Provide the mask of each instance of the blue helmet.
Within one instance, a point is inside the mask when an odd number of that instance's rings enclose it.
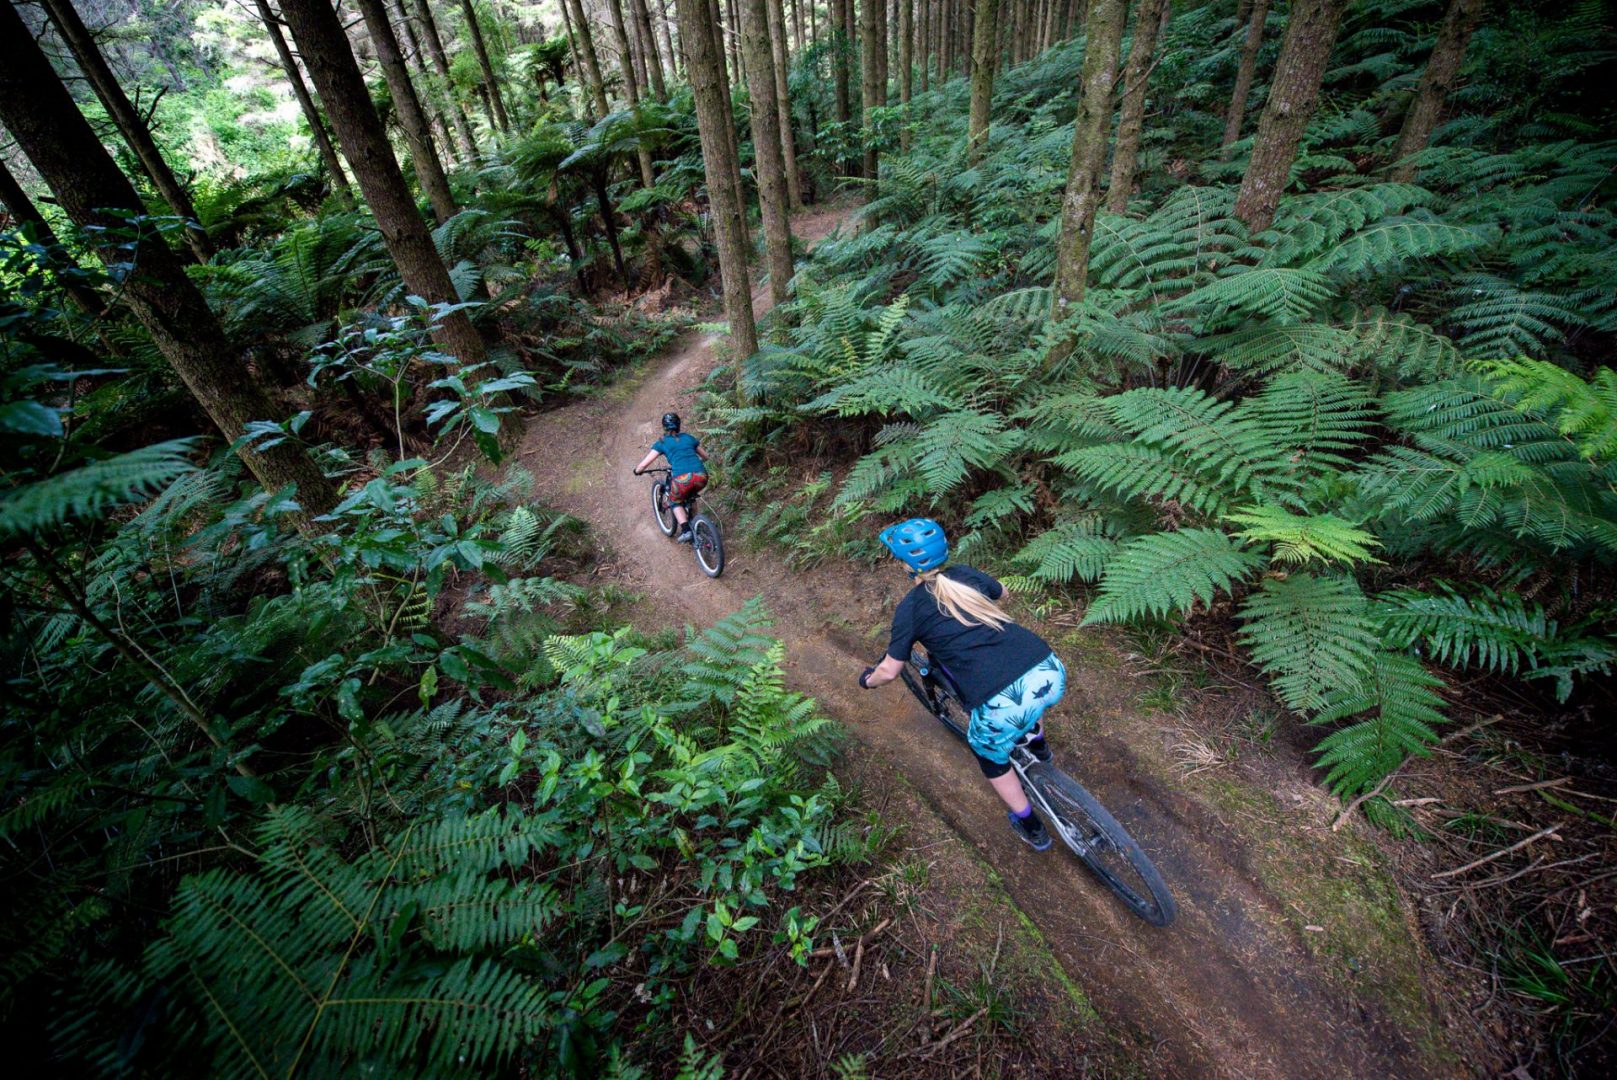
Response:
[[[915,518],[891,526],[880,534],[881,542],[914,573],[921,573],[942,566],[948,559],[948,543],[943,529],[938,523],[930,519]]]

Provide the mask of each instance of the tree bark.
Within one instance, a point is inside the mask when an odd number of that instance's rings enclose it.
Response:
[[[566,0],[571,9],[573,28],[577,36],[578,51],[584,66],[584,74],[588,90],[600,117],[605,117],[611,111],[605,92],[604,83],[595,48],[593,35],[580,0]]]
[[[1290,170],[1298,151],[1300,138],[1312,114],[1347,0],[1298,0],[1293,5],[1264,112],[1261,116],[1252,152],[1235,207],[1235,214],[1254,232],[1263,231],[1271,224],[1276,206],[1289,181]]]
[[[797,160],[788,85],[789,58],[785,11],[781,0],[767,0],[775,92],[781,147],[783,156],[790,207],[795,210],[803,205],[801,181]]]
[[[650,81],[652,92],[659,102],[668,100],[667,79],[663,65],[663,59],[653,27],[647,0],[632,0],[633,15],[645,44],[648,77]]]
[[[786,175],[768,11],[770,0],[739,0],[742,40],[751,103],[750,112],[760,210],[763,226],[771,303],[785,303],[793,271],[792,241],[789,220],[791,201]]]
[[[830,38],[832,57],[832,73],[835,121],[846,126],[851,121],[851,104],[849,58],[850,43],[847,34],[847,6],[853,0],[830,0],[832,5]]]
[[[914,56],[914,0],[899,0],[900,5],[899,24],[899,92],[901,104],[907,107],[912,100]],[[911,144],[911,125],[906,107],[905,121],[901,131],[901,149],[907,152]]]
[[[1121,214],[1125,212],[1133,188],[1142,133],[1147,84],[1154,65],[1153,57],[1164,11],[1168,8],[1168,0],[1141,0],[1137,6],[1132,44],[1122,76],[1121,106],[1109,188],[1105,205],[1110,212]]]
[[[630,45],[621,7],[621,0],[609,0],[608,5],[613,29],[620,56],[620,66],[622,71],[626,96],[632,109],[638,110],[640,94],[638,82],[632,61]],[[656,183],[650,149],[642,142],[637,148],[637,156],[643,187],[649,189]]]
[[[495,75],[472,0],[461,0],[461,5],[478,62],[483,74],[495,121],[501,131],[508,131],[510,126],[498,80]]]
[[[972,64],[967,153],[968,163],[973,166],[980,162],[988,140],[993,83],[997,56],[997,21],[999,0],[978,0],[972,50]]]
[[[189,194],[164,159],[147,125],[121,87],[94,40],[70,0],[45,0],[45,7],[54,26],[73,54],[77,64],[160,196],[175,215],[193,224],[184,230],[185,240],[199,262],[206,262],[212,253],[212,245],[198,223],[197,212]]]
[[[573,23],[571,11],[566,0],[562,0],[559,5],[566,29],[567,38],[576,80],[585,90],[585,96],[582,105],[586,120],[593,124],[597,118],[595,114],[592,95],[589,86],[589,82],[583,66],[578,45],[578,35]]]
[[[733,122],[723,90],[724,70],[715,26],[706,0],[676,0],[687,71],[695,102],[730,336],[741,359],[758,351],[746,252],[748,241],[744,210],[733,155],[733,140],[727,135]]]
[[[1125,16],[1125,0],[1091,0],[1071,165],[1062,203],[1062,216],[1054,290],[1053,317],[1062,319],[1069,304],[1081,301],[1085,293],[1093,224],[1099,204],[1098,182],[1106,157],[1106,140],[1113,110],[1113,96]]]
[[[919,55],[921,92],[928,92],[930,88],[930,69],[932,50],[932,14],[934,5],[933,0],[917,0],[921,7],[919,38],[920,44]]]
[[[1233,154],[1233,145],[1239,140],[1247,101],[1253,81],[1267,16],[1269,0],[1255,0],[1251,8],[1250,15],[1221,143],[1220,160],[1227,161]]]
[[[445,266],[399,170],[381,122],[374,109],[342,27],[327,0],[281,0],[282,11],[332,123],[341,146],[407,290],[431,302],[456,302],[458,298]],[[434,339],[463,365],[481,364],[487,357],[487,347],[464,311],[441,318],[434,330]]]
[[[1450,0],[1431,55],[1403,124],[1394,154],[1390,179],[1406,184],[1414,180],[1417,169],[1405,160],[1425,148],[1441,114],[1445,96],[1458,74],[1468,43],[1480,20],[1483,10],[1483,0]]]
[[[719,25],[727,42],[730,59],[730,82],[732,86],[740,86],[746,80],[745,59],[741,50],[741,41],[740,26],[737,14],[736,0],[724,0],[724,20]]]
[[[793,38],[797,51],[802,52],[805,46],[804,30],[805,26],[802,11],[802,0],[792,0],[791,14],[792,12]],[[809,5],[812,11],[814,0],[810,0]]]
[[[56,196],[64,212],[79,228],[108,230],[92,236],[99,255],[116,275],[132,260],[124,243],[129,224],[120,214],[143,215],[142,201],[79,111],[12,4],[0,6],[0,119]],[[136,242],[132,268],[121,275],[122,296],[186,386],[226,439],[234,443],[252,421],[276,421],[282,418],[194,284],[188,278],[178,256],[157,236],[147,232]],[[336,503],[336,490],[297,442],[286,440],[261,452],[244,448],[235,451],[267,492],[295,484],[303,516],[319,515]]]
[[[68,259],[57,234],[6,166],[4,160],[0,158],[0,199],[11,219],[7,227],[16,228],[25,223],[31,226],[31,242],[48,247],[47,260],[56,269],[76,270],[76,266]],[[57,273],[56,281],[76,307],[84,314],[99,318],[108,306],[95,289],[72,273]]]
[[[282,32],[280,21],[271,8],[267,0],[255,0],[258,11],[290,86],[308,125],[319,156],[323,166],[331,177],[332,188],[344,203],[352,204],[352,192],[340,158],[327,133],[324,122],[305,82]]]
[[[661,16],[661,26],[664,48],[668,57],[669,70],[671,77],[678,78],[681,73],[680,52],[676,45],[673,35],[674,27],[668,12],[668,0],[659,0],[659,4]]]
[[[878,177],[878,153],[873,113],[880,103],[881,89],[880,57],[881,51],[879,22],[883,19],[885,0],[859,0],[862,73],[862,129],[864,145],[862,174],[873,181]],[[997,0],[986,0],[991,3]]]
[[[440,224],[457,212],[442,165],[437,155],[427,119],[414,89],[387,12],[381,0],[357,0],[357,6],[364,20],[403,130],[417,177]]]
[[[428,0],[415,0],[414,10],[421,27],[423,39],[434,68],[441,83],[461,144],[464,159],[475,163],[479,157],[478,147],[467,115],[453,84],[444,46]]]

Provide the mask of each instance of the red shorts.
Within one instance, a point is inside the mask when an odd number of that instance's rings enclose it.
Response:
[[[672,503],[683,503],[705,487],[708,481],[708,476],[704,473],[687,473],[671,478],[670,492],[669,497]]]

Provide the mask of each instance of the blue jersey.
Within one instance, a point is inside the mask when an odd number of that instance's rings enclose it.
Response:
[[[665,435],[652,445],[652,449],[662,454],[667,460],[674,476],[678,476],[690,473],[705,474],[705,466],[697,451],[699,440],[690,434],[681,434]]]

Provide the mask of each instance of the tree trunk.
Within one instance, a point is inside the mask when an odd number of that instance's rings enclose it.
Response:
[[[930,66],[932,51],[932,18],[933,0],[916,0],[920,4],[919,55],[921,92],[928,92],[930,88]]]
[[[266,0],[255,0],[258,12],[274,48],[284,73],[309,127],[320,160],[331,178],[332,188],[344,204],[352,204],[352,192],[340,159],[328,135],[323,121],[281,30],[281,23]]]
[[[483,74],[492,107],[492,111],[495,122],[501,131],[509,131],[509,119],[504,106],[502,93],[494,72],[477,16],[471,0],[461,0],[461,5],[478,62]]]
[[[834,118],[839,124],[846,125],[851,121],[851,104],[849,58],[850,43],[846,33],[847,22],[846,7],[852,0],[830,0],[832,5],[830,38],[832,57],[832,73],[834,104]]]
[[[802,0],[792,0],[791,10],[792,14],[793,38],[797,51],[801,53],[805,47],[804,31],[805,27],[802,10]],[[814,0],[810,0],[809,5],[812,11]]]
[[[398,168],[381,121],[373,107],[343,29],[327,0],[281,0],[282,11],[329,116],[341,146],[408,292],[432,302],[454,303],[459,300],[444,264]],[[463,365],[483,363],[487,353],[485,344],[465,312],[455,312],[437,322],[433,338]]]
[[[1136,12],[1133,40],[1122,78],[1121,107],[1109,189],[1105,205],[1110,212],[1121,214],[1125,212],[1133,188],[1142,133],[1147,84],[1154,65],[1153,57],[1164,10],[1168,8],[1168,0],[1140,0]]]
[[[999,0],[977,0],[977,9],[972,50],[972,67],[969,111],[967,156],[969,164],[974,166],[981,161],[988,139],[995,64],[997,57],[997,21]]]
[[[60,36],[68,45],[78,65],[130,149],[162,198],[175,215],[192,224],[198,221],[196,210],[189,194],[164,159],[147,125],[119,84],[91,35],[70,0],[45,0],[45,7]],[[198,223],[184,229],[186,242],[199,262],[206,262],[212,252],[211,244]]]
[[[678,78],[681,72],[680,52],[676,47],[673,35],[673,22],[668,13],[668,0],[659,0],[663,41],[664,48],[668,57],[669,72],[671,77]]]
[[[1054,284],[1053,317],[1062,319],[1068,305],[1082,300],[1085,292],[1093,223],[1099,204],[1099,179],[1106,157],[1106,140],[1113,110],[1113,94],[1125,17],[1125,0],[1091,0],[1071,165],[1062,203],[1062,219],[1058,248],[1058,264]]]
[[[768,9],[770,0],[739,0],[742,40],[751,106],[749,110],[755,154],[755,170],[764,236],[767,267],[772,304],[784,303],[793,273],[792,243],[789,220],[790,195],[786,177]]]
[[[723,0],[725,17],[720,26],[727,29],[725,35],[730,58],[731,86],[739,86],[746,80],[745,59],[741,50],[741,35],[735,0]]]
[[[1406,162],[1407,158],[1425,148],[1440,116],[1445,96],[1458,74],[1468,43],[1480,20],[1483,8],[1483,0],[1450,0],[1431,55],[1403,124],[1393,158],[1394,164],[1389,177],[1396,182],[1409,183],[1415,179],[1416,167]]]
[[[620,56],[620,62],[626,95],[631,108],[638,110],[640,93],[631,55],[631,51],[620,0],[609,0],[608,6],[613,30]],[[637,148],[637,156],[643,187],[648,189],[654,186],[655,180],[650,149],[642,142]]]
[[[1269,0],[1255,0],[1252,6],[1231,100],[1228,110],[1221,145],[1220,160],[1227,161],[1233,154],[1233,145],[1239,140],[1247,101],[1253,81],[1267,16]]]
[[[900,0],[899,32],[899,94],[901,104],[907,107],[912,99],[914,56],[914,25],[913,20],[915,0]],[[907,152],[911,144],[911,122],[906,107],[904,124],[901,130],[901,149]]]
[[[594,108],[592,94],[589,87],[589,82],[583,66],[578,46],[578,34],[574,26],[570,8],[566,0],[562,0],[559,5],[566,29],[567,38],[576,80],[586,90],[582,104],[586,121],[593,124],[597,118]]]
[[[7,167],[4,160],[0,158],[0,204],[4,205],[10,217],[7,228],[18,228],[24,224],[30,225],[30,241],[48,248],[45,261],[58,271],[56,281],[76,307],[83,313],[94,318],[100,318],[107,306],[97,291],[74,272],[78,268],[68,259],[58,236]]]
[[[647,62],[647,69],[652,91],[658,101],[666,101],[668,97],[667,80],[663,65],[663,60],[653,28],[647,0],[632,0],[633,16],[639,28],[639,32],[643,41]],[[672,57],[668,60],[672,65]]]
[[[403,130],[417,177],[432,206],[437,221],[441,224],[457,212],[443,168],[436,152],[428,123],[412,84],[396,37],[382,0],[357,0],[357,6],[364,20]]]
[[[1292,8],[1273,80],[1234,211],[1253,233],[1267,229],[1289,180],[1290,169],[1298,152],[1300,138],[1312,114],[1347,0],[1297,0]]]
[[[784,161],[788,194],[791,208],[798,209],[803,203],[801,180],[797,160],[788,85],[789,58],[785,11],[781,0],[767,0],[775,92],[781,145]]]
[[[724,72],[715,25],[706,0],[676,0],[687,71],[695,102],[730,335],[739,358],[747,358],[758,350],[746,253],[748,238],[740,189],[736,181],[737,169],[732,159],[733,141],[728,135],[732,122],[723,90]]]
[[[106,240],[97,252],[116,275],[132,260],[122,238],[128,226],[123,214],[145,214],[141,200],[81,114],[12,4],[0,5],[0,119],[43,178],[70,219],[80,228],[108,230],[91,237]],[[198,402],[228,441],[235,443],[252,421],[276,421],[282,418],[194,284],[188,278],[179,258],[159,237],[146,232],[133,250],[134,271],[122,274],[122,297]],[[286,440],[261,452],[244,448],[235,451],[267,492],[295,485],[304,516],[327,512],[336,501],[336,490],[297,442]]]
[[[604,118],[611,110],[605,93],[604,84],[591,30],[580,0],[566,0],[571,9],[573,29],[577,36],[578,51],[584,66],[584,74],[588,90],[600,117]]]
[[[883,18],[885,0],[859,0],[862,77],[862,131],[864,146],[862,171],[864,176],[874,181],[878,175],[878,153],[873,113],[880,103],[881,81],[880,67],[881,39],[879,24]]]
[[[448,103],[461,144],[464,160],[475,163],[479,157],[477,144],[467,115],[453,84],[444,46],[428,0],[415,0],[414,10],[421,27],[424,41]]]

